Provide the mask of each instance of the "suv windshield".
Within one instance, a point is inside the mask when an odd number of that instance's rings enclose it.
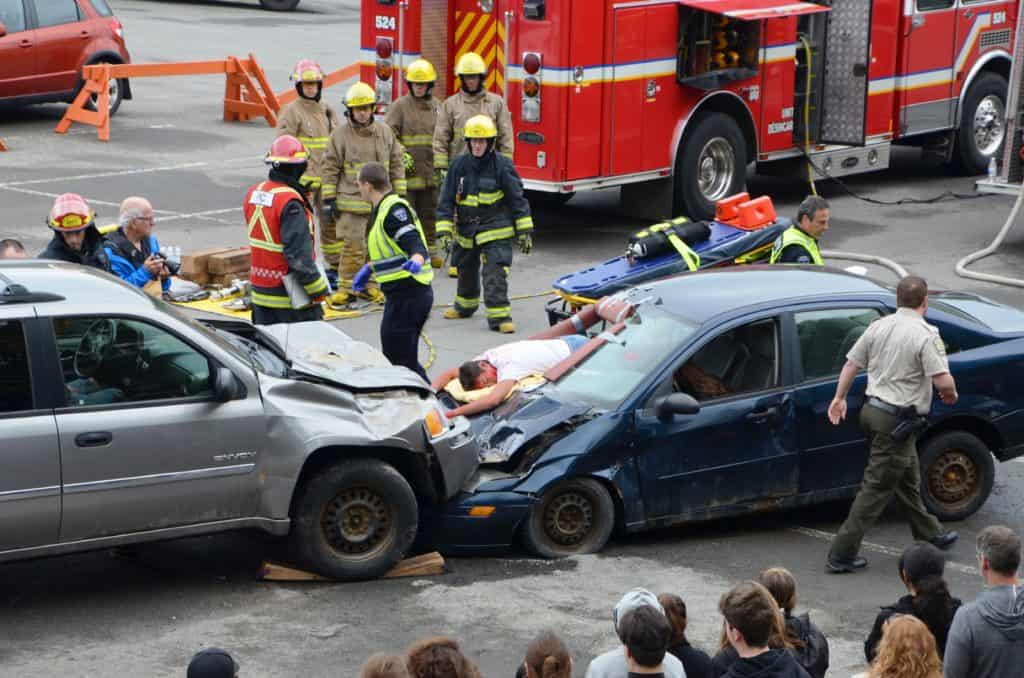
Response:
[[[558,398],[584,401],[604,409],[613,409],[622,403],[650,374],[667,356],[674,353],[695,330],[695,325],[677,316],[672,315],[652,305],[645,305],[640,308],[621,331],[582,362],[569,370],[553,387]]]

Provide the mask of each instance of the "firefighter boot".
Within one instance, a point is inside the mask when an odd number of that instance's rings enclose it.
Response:
[[[515,323],[509,318],[507,318],[497,321],[489,322],[489,328],[493,331],[505,334],[510,334],[515,333],[516,329]]]
[[[449,278],[458,278],[458,268],[455,266],[450,266],[448,269],[448,274]]]

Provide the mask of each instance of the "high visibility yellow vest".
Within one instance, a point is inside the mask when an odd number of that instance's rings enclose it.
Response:
[[[368,237],[368,251],[371,267],[379,284],[395,281],[410,277],[423,285],[430,285],[434,273],[427,258],[420,272],[414,275],[401,267],[410,259],[397,243],[406,228],[415,228],[426,251],[426,239],[420,221],[408,202],[396,194],[392,193],[384,197],[378,207],[376,216]],[[394,239],[388,235],[384,227],[385,220],[392,208],[397,205],[404,207],[410,216],[412,222],[398,231]]]
[[[790,245],[798,245],[804,248],[810,255],[813,263],[820,266],[824,265],[816,240],[804,232],[796,226],[792,226],[786,230],[782,234],[774,243],[770,258],[769,263],[773,264],[777,263],[784,249]]]

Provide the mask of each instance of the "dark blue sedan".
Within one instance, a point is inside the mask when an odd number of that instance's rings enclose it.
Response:
[[[855,496],[869,453],[857,420],[867,378],[859,374],[849,396],[850,410],[844,424],[832,426],[825,415],[848,351],[870,322],[895,310],[895,290],[869,279],[813,267],[745,267],[694,273],[630,290],[626,295],[638,310],[624,325],[602,333],[597,349],[555,382],[529,393],[519,394],[473,422],[486,458],[473,485],[429,518],[437,547],[452,553],[504,549],[519,542],[538,555],[554,557],[600,550],[612,534],[753,512],[809,505]],[[963,520],[984,504],[993,486],[995,460],[1004,461],[1024,454],[1024,312],[971,294],[947,292],[931,294],[927,320],[941,330],[961,399],[953,407],[934,401],[928,428],[919,438],[923,498],[928,509],[943,521]]]

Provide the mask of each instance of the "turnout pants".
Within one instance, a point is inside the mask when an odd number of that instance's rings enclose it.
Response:
[[[435,213],[438,200],[438,190],[434,186],[423,189],[410,190],[407,194],[406,198],[418,216],[422,225],[427,244],[428,251],[431,256],[436,256],[438,252],[436,241],[436,220]]]
[[[926,511],[920,495],[920,471],[914,434],[898,444],[889,435],[898,423],[898,417],[866,404],[860,413],[860,423],[869,440],[871,451],[860,488],[846,519],[832,543],[830,557],[837,560],[851,560],[857,555],[865,532],[874,524],[894,494],[903,507],[915,540],[930,540],[938,535],[942,528],[937,519]]]
[[[464,317],[472,316],[479,304],[482,276],[483,286],[484,304],[489,325],[494,326],[511,316],[510,302],[508,296],[508,276],[513,257],[513,239],[505,238],[468,249],[461,247],[457,242],[453,245],[452,264],[458,267],[457,292],[453,307]]]
[[[368,214],[342,212],[338,218],[336,225],[337,239],[343,241],[343,245],[340,250],[340,261],[338,267],[338,290],[352,292],[353,278],[367,260],[367,237],[370,225]],[[372,282],[366,286],[368,291],[372,290],[376,285]]]
[[[339,263],[342,246],[342,241],[338,236],[335,222],[325,220],[322,209],[323,203],[321,193],[318,189],[312,196],[312,201],[318,224],[320,248],[329,269],[336,270]]]
[[[293,323],[309,321],[322,320],[323,316],[323,310],[319,304],[303,309],[280,309],[263,307],[254,304],[251,308],[253,325],[267,325],[281,323]]]
[[[431,310],[434,298],[431,286],[416,283],[414,287],[406,286],[400,291],[386,295],[380,332],[382,352],[393,364],[404,366],[420,375],[425,381],[429,382],[426,372],[418,360],[418,348],[419,338]]]

